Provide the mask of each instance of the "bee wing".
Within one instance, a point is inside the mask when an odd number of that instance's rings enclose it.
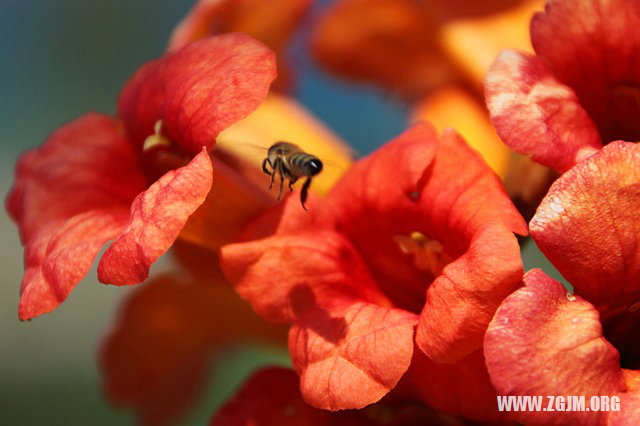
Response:
[[[225,138],[218,138],[216,141],[216,147],[225,152],[240,158],[259,159],[261,160],[267,157],[268,150],[272,143],[268,142],[261,144]]]
[[[218,139],[216,143],[216,148],[213,155],[220,158],[226,163],[239,170],[244,176],[251,176],[251,180],[261,179],[264,175],[262,169],[262,165],[268,154],[268,150],[271,145],[262,145],[244,141],[225,139],[222,140]]]
[[[325,159],[327,158],[318,157],[321,161],[322,162],[324,167],[327,167],[333,169],[339,170],[340,172],[344,172],[346,171],[346,167],[333,161],[329,160]]]

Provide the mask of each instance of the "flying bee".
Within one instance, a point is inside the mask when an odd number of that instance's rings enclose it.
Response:
[[[292,185],[300,178],[306,177],[301,192],[301,202],[302,206],[306,211],[305,203],[312,178],[322,171],[323,165],[320,159],[315,156],[305,152],[295,144],[281,141],[274,143],[268,150],[268,153],[262,164],[262,168],[263,172],[271,176],[269,191],[273,186],[276,173],[280,175],[280,186],[277,201],[281,199],[283,188],[284,180],[288,178],[290,191],[292,191]],[[267,164],[271,167],[271,171],[267,168]]]

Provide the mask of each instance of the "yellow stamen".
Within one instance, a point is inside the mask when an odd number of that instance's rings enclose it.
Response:
[[[154,126],[154,133],[146,138],[143,145],[143,151],[147,151],[155,147],[160,146],[170,146],[171,142],[168,138],[162,135],[162,128],[163,124],[162,120],[158,120]]]
[[[394,240],[398,245],[402,253],[406,254],[410,254],[414,256],[414,264],[416,268],[429,271],[435,276],[440,275],[444,267],[453,260],[444,250],[444,246],[439,241],[429,238],[420,232],[414,231],[409,236],[403,235],[395,235]]]

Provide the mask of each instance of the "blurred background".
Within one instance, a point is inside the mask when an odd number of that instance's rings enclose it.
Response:
[[[39,145],[52,130],[90,110],[113,113],[117,96],[126,79],[144,62],[162,54],[171,31],[192,5],[192,0],[83,1],[75,0],[3,0],[0,4],[0,190],[4,198],[12,185],[15,160],[23,150]],[[118,303],[130,290],[97,283],[95,267],[55,312],[27,322],[17,321],[17,308],[22,272],[22,252],[16,227],[5,213],[0,215],[0,257],[2,261],[0,299],[0,424],[38,425],[99,424],[134,424],[133,414],[110,407],[101,394],[95,353],[101,340],[116,315]],[[296,96],[312,112],[362,154],[366,154],[405,129],[408,112],[404,104],[369,86],[347,83],[329,76],[314,66],[306,53],[304,29],[292,43],[291,52],[298,74]],[[185,424],[204,424],[215,409],[253,369],[262,364],[289,364],[286,352],[248,346],[235,349],[224,355],[212,377],[211,384],[195,412],[185,420]],[[531,243],[525,250],[525,268],[543,265],[548,272],[550,268]],[[170,268],[162,261],[153,266],[153,275]]]

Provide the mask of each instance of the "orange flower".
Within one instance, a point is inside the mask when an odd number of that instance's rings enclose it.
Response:
[[[433,123],[441,131],[449,127],[457,128],[474,149],[478,150],[504,182],[510,196],[527,219],[533,215],[536,206],[554,178],[546,168],[533,163],[527,158],[513,153],[501,143],[489,119],[482,98],[482,81],[496,55],[506,46],[528,51],[532,50],[528,34],[528,22],[534,12],[543,8],[543,0],[501,0],[477,2],[440,0],[425,2],[416,2],[409,0],[342,0],[329,9],[315,29],[312,42],[313,51],[319,62],[336,73],[348,78],[376,83],[393,93],[401,96],[411,102],[411,121],[427,120]]]
[[[418,2],[407,0],[341,0],[329,9],[314,31],[312,45],[315,56],[321,63],[340,75],[359,80],[374,82],[391,91],[412,100],[419,99],[431,89],[446,83],[468,79],[475,89],[481,89],[483,75],[500,49],[509,46],[531,49],[528,40],[526,23],[534,11],[542,7],[541,0],[498,0],[477,2],[461,1],[440,1]]]
[[[291,85],[291,72],[283,53],[284,48],[311,4],[311,0],[281,0],[275,1],[253,0],[199,0],[189,13],[175,29],[172,35],[167,50],[175,50],[191,42],[210,35],[231,32],[242,32],[262,42],[277,54],[278,78],[271,88],[280,91],[287,91]]]
[[[351,168],[324,200],[311,196],[309,213],[302,210],[294,198],[264,214],[246,228],[239,243],[224,246],[221,251],[222,270],[238,291],[268,321],[291,323],[289,349],[304,399],[317,408],[336,410],[362,407],[374,403],[395,388],[402,376],[429,383],[443,376],[405,375],[417,349],[437,363],[457,363],[479,350],[485,330],[497,306],[518,284],[522,276],[522,266],[514,233],[526,234],[526,226],[507,198],[496,176],[453,130],[440,136],[426,123],[419,123]],[[493,418],[496,412],[489,405],[484,413],[467,409],[468,398],[449,393],[437,396],[440,403],[448,411],[476,418]],[[493,395],[483,363],[475,356],[472,378],[464,368],[448,370],[480,388],[479,394]],[[433,399],[438,390],[421,387],[420,398]]]
[[[455,128],[468,143],[473,148],[480,152],[484,159],[497,174],[502,177],[507,174],[510,151],[502,142],[497,135],[481,102],[468,91],[459,86],[446,86],[435,91],[417,103],[412,112],[412,121],[429,120],[440,133],[447,128]]]
[[[212,165],[208,151],[213,148],[217,133],[254,111],[267,95],[269,85],[275,76],[274,55],[264,45],[242,34],[228,34],[198,41],[143,65],[126,84],[119,97],[117,118],[95,113],[87,114],[55,131],[43,145],[24,154],[17,163],[15,184],[7,198],[7,209],[18,225],[25,250],[25,274],[21,287],[19,318],[26,319],[51,311],[61,304],[86,273],[103,245],[110,240],[114,240],[101,259],[97,273],[101,282],[119,285],[140,283],[147,278],[150,266],[171,246],[189,217],[205,200],[212,184]]]
[[[352,79],[378,83],[388,90],[406,97],[414,98],[442,82],[450,79],[451,69],[439,48],[435,28],[429,16],[416,2],[409,0],[344,0],[336,3],[326,14],[315,28],[312,40],[313,53],[319,62],[338,74]]]
[[[459,85],[449,85],[432,91],[413,106],[411,121],[429,120],[441,132],[448,128],[455,128],[484,159],[502,179],[508,194],[525,219],[529,220],[533,215],[537,206],[556,176],[552,171],[534,162],[528,157],[511,151],[498,137],[485,108],[479,96]]]
[[[475,90],[482,91],[482,84],[484,77],[498,53],[506,47],[514,48],[525,51],[532,51],[529,35],[529,21],[534,13],[544,8],[544,0],[527,0],[518,2],[512,1],[503,4],[510,3],[510,7],[482,16],[475,16],[452,20],[441,27],[440,38],[443,49],[452,60],[457,64],[458,68]],[[485,2],[464,2],[469,4]]]

